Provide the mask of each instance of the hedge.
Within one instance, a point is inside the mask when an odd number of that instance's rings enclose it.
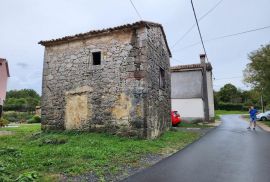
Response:
[[[232,110],[237,111],[248,111],[248,110],[250,106],[244,105],[246,104],[234,103],[229,103],[219,102],[217,106],[215,107],[219,110],[223,110],[232,111]],[[258,106],[254,106],[255,108],[260,109],[260,107]]]

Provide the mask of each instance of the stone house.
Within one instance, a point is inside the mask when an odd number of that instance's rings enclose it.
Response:
[[[212,71],[212,67],[210,63],[206,63],[206,82],[203,81],[204,74],[203,73],[204,66],[203,65],[205,61],[205,55],[201,55],[201,63],[199,64],[180,65],[171,67],[171,83],[172,85],[171,94],[172,110],[178,111],[183,121],[190,122],[201,122],[206,120],[206,118],[209,118],[208,122],[214,121],[214,98],[213,94]],[[205,95],[203,85],[207,86],[205,88]]]
[[[171,85],[170,78],[170,59],[171,55],[162,25],[151,22],[142,21],[134,23],[106,29],[88,32],[47,41],[38,42],[45,47],[43,74],[41,114],[43,130],[74,130],[97,131],[105,132],[127,136],[136,136],[140,138],[155,138],[170,127],[171,123],[170,116],[170,111],[171,107],[170,96]]]
[[[7,60],[2,58],[0,58],[0,117],[2,116],[3,104],[4,101],[6,96],[7,83],[8,77],[10,77],[9,69]]]

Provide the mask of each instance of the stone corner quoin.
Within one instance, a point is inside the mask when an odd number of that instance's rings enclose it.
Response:
[[[171,125],[171,120],[170,115],[171,105],[170,96],[171,92],[170,69],[170,51],[167,45],[166,38],[161,24],[136,24],[135,24],[96,33],[80,34],[73,37],[58,39],[40,43],[45,46],[42,89],[42,130],[66,130],[97,131],[106,132],[123,136],[133,136],[150,139],[158,137],[162,132],[167,130]]]

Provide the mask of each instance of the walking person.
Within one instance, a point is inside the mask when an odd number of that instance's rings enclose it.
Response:
[[[246,129],[251,129],[253,123],[253,130],[255,130],[256,124],[256,115],[258,112],[252,105],[249,110],[250,118],[250,126]]]

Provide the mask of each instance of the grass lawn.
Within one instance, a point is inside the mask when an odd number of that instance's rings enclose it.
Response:
[[[0,131],[13,131],[14,135],[0,136],[0,181],[22,181],[27,178],[38,178],[38,181],[58,181],[63,175],[72,176],[87,174],[93,172],[102,182],[106,173],[117,174],[123,168],[130,166],[134,166],[138,165],[140,158],[148,154],[163,154],[182,148],[200,137],[198,133],[190,132],[168,131],[159,138],[155,140],[144,140],[120,137],[101,133],[71,132],[58,132],[44,133],[40,132],[40,124],[24,124],[16,128],[0,128]]]
[[[215,110],[215,119],[218,120],[220,119],[220,115],[233,114],[248,114],[248,111],[234,111],[220,110]]]

